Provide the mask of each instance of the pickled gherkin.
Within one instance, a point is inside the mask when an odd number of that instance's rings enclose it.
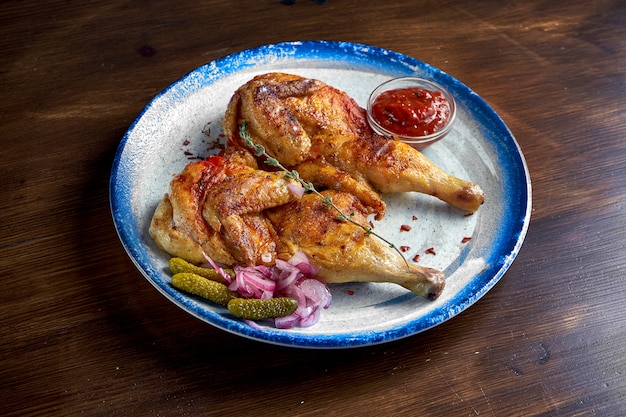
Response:
[[[201,297],[223,306],[227,306],[230,300],[234,299],[237,295],[236,293],[229,290],[227,286],[219,282],[214,281],[193,273],[187,272],[180,272],[173,275],[171,281],[173,286],[178,289]]]
[[[286,316],[295,312],[298,307],[297,299],[285,297],[280,297],[269,299],[252,299],[234,298],[228,302],[228,310],[234,315],[242,319],[255,320],[261,320]]]
[[[230,284],[216,269],[200,267],[188,262],[181,258],[175,257],[170,259],[169,264],[169,269],[172,274],[183,273],[183,272],[192,273],[223,284]],[[233,269],[224,269],[223,271],[228,274],[232,279],[235,275]]]

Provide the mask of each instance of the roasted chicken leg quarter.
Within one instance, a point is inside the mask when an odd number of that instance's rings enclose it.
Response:
[[[203,252],[216,261],[228,265],[248,265],[271,264],[279,257],[286,260],[298,251],[304,252],[315,266],[319,267],[318,277],[328,283],[353,282],[389,282],[398,284],[423,297],[434,300],[444,288],[444,275],[439,271],[414,265],[408,266],[401,256],[376,237],[368,234],[358,225],[338,219],[336,210],[323,203],[323,199],[313,194],[306,194],[300,197],[289,191],[290,181],[281,173],[266,172],[244,164],[228,155],[210,157],[203,161],[190,164],[171,181],[169,191],[157,209],[150,226],[150,232],[157,245],[172,255],[183,257],[191,261],[202,262]],[[368,211],[357,197],[344,191],[327,190],[322,193],[329,197],[342,211],[351,215],[353,220],[360,224],[367,224]]]
[[[414,191],[434,196],[455,207],[468,212],[475,212],[484,201],[484,194],[479,185],[469,181],[454,177],[436,166],[421,153],[404,143],[376,135],[368,125],[365,110],[345,93],[320,81],[283,73],[270,73],[255,77],[237,90],[228,105],[224,120],[224,129],[229,146],[245,150],[247,146],[241,135],[241,126],[245,124],[247,132],[254,143],[264,146],[270,156],[277,159],[285,166],[296,169],[303,164],[308,165],[302,177],[314,183],[323,180],[317,172],[327,172],[328,166],[332,166],[338,173],[345,173],[360,184],[360,189],[368,191],[359,195],[362,202],[380,217],[384,214],[384,205],[375,203],[381,199],[379,193],[390,193]],[[311,165],[319,165],[319,170],[311,169]]]

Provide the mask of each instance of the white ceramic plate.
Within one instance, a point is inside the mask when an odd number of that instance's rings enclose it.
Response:
[[[308,41],[268,45],[230,55],[198,68],[175,82],[151,101],[125,134],[115,157],[110,182],[110,200],[113,219],[123,246],[140,271],[166,298],[191,314],[219,328],[248,338],[281,345],[317,348],[342,348],[377,344],[416,334],[450,319],[477,301],[501,278],[519,251],[528,227],[531,204],[531,186],[526,164],[516,141],[499,116],[477,95],[459,81],[427,64],[410,57],[375,47],[342,42]],[[220,140],[221,122],[227,104],[235,89],[256,75],[273,71],[282,71],[319,79],[347,92],[364,107],[369,94],[378,84],[392,77],[414,75],[432,79],[448,88],[454,96],[458,105],[456,125],[448,137],[423,151],[433,162],[454,175],[479,183],[486,193],[486,201],[476,214],[468,217],[433,198],[415,193],[383,197],[389,205],[385,219],[375,225],[375,230],[398,246],[408,246],[407,259],[420,254],[420,264],[443,270],[447,277],[446,289],[436,301],[430,302],[392,284],[344,284],[331,286],[333,301],[329,309],[323,311],[320,322],[313,327],[281,330],[268,326],[256,329],[231,316],[226,309],[177,291],[171,287],[167,269],[168,255],[158,249],[148,234],[149,222],[172,177],[190,161],[190,156],[207,156],[212,141]],[[411,225],[411,232],[399,232],[402,224]],[[426,253],[427,248],[434,248],[435,255]],[[465,236],[472,239],[463,244]]]

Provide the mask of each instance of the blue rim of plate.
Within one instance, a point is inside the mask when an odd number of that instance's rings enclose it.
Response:
[[[279,345],[306,348],[350,348],[384,343],[416,334],[440,324],[457,315],[475,303],[495,285],[509,268],[521,248],[530,222],[531,204],[531,188],[529,172],[519,145],[502,119],[480,96],[456,79],[434,67],[415,58],[382,48],[353,43],[332,41],[300,41],[265,45],[228,55],[195,69],[172,84],[156,96],[142,111],[123,137],[114,158],[110,180],[110,205],[116,230],[124,248],[140,272],[165,296],[185,311],[220,329],[255,340]],[[163,273],[150,260],[149,249],[143,242],[147,232],[140,229],[134,218],[129,196],[132,191],[127,170],[132,163],[124,153],[128,141],[141,118],[162,95],[178,96],[192,93],[236,72],[252,68],[265,61],[269,55],[275,60],[317,60],[330,63],[339,62],[346,63],[353,67],[385,72],[395,77],[419,74],[433,79],[448,88],[456,97],[471,102],[474,116],[482,126],[485,138],[493,148],[501,168],[502,187],[507,195],[517,196],[506,200],[503,210],[506,215],[493,238],[493,249],[484,269],[444,304],[422,316],[383,331],[371,331],[324,334],[308,334],[268,328],[258,329],[232,317],[199,307],[192,299],[163,283],[160,277]]]

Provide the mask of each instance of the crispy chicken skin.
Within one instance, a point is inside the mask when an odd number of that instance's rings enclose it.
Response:
[[[321,155],[326,154],[343,141],[348,141],[369,133],[370,129],[362,110],[354,100],[339,90],[320,81],[282,73],[269,73],[255,77],[236,91],[230,101],[224,117],[224,129],[229,147],[245,147],[238,134],[240,122],[248,122],[248,129],[255,141],[265,147],[269,154],[280,160],[284,165],[292,167]]]
[[[468,212],[474,212],[484,203],[484,195],[482,190],[477,184],[454,177],[436,166],[419,152],[405,143],[374,135],[367,138],[358,138],[349,144],[345,144],[334,154],[329,158],[335,166],[357,177],[364,178],[366,182],[376,189],[389,193],[398,193],[415,191],[433,196],[461,210]]]
[[[244,122],[253,141],[265,147],[268,153],[289,168],[299,170],[305,164],[301,177],[315,184],[323,183],[329,169],[333,168],[337,177],[343,173],[348,174],[337,183],[336,189],[351,192],[357,183],[360,193],[356,194],[370,212],[376,212],[378,218],[383,216],[385,208],[379,193],[384,192],[392,193],[414,191],[434,196],[455,207],[468,212],[475,212],[484,201],[484,193],[478,185],[452,176],[437,167],[422,154],[408,145],[389,138],[376,135],[368,125],[364,109],[345,93],[320,81],[283,73],[269,73],[255,77],[236,91],[229,103],[224,120],[224,129],[229,147],[245,150],[246,145],[240,136],[239,127]],[[343,186],[344,181],[353,183]],[[316,164],[320,169],[313,169]]]
[[[328,283],[361,282],[390,282],[403,286],[416,294],[432,300],[438,297],[445,285],[444,274],[438,270],[405,263],[402,258],[385,243],[374,236],[368,234],[360,227],[345,221],[338,220],[335,210],[325,205],[317,195],[305,194],[302,198],[267,211],[267,215],[276,231],[282,243],[291,253],[297,250],[306,253],[313,264],[319,267],[318,277]],[[331,197],[333,202],[345,213],[351,213],[353,220],[360,224],[367,224],[367,212],[357,198],[351,194],[327,189],[323,194]]]
[[[230,160],[220,156],[212,156],[200,162],[190,163],[170,182],[170,191],[158,206],[150,226],[150,232],[157,245],[172,255],[179,256],[191,261],[204,262],[203,251],[217,262],[229,265],[238,264],[249,266],[274,263],[277,251],[277,237],[270,223],[262,213],[264,209],[287,203],[295,196],[288,191],[289,180],[285,179],[283,174],[261,171],[235,160]]]
[[[179,256],[196,263],[205,262],[203,251],[215,261],[227,265],[246,265],[273,264],[276,258],[289,259],[297,250],[306,253],[314,265],[321,267],[317,277],[329,283],[352,282],[359,281],[396,283],[423,297],[434,299],[440,294],[444,286],[444,275],[438,271],[413,265],[409,267],[398,254],[374,236],[368,235],[357,225],[337,219],[337,212],[323,204],[319,196],[307,194],[299,198],[288,189],[289,182],[282,173],[275,173],[259,170],[244,164],[234,154],[228,153],[224,156],[212,156],[203,161],[191,163],[171,181],[169,192],[158,206],[150,226],[150,233],[159,247],[174,256]],[[334,203],[360,223],[367,224],[368,211],[357,197],[344,191],[326,190],[325,194],[331,197]]]

